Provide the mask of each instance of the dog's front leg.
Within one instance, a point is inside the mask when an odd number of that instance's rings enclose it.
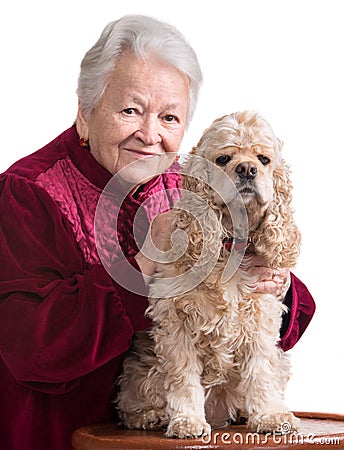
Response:
[[[183,386],[173,388],[167,395],[167,410],[170,420],[166,434],[169,437],[188,438],[197,437],[205,434],[209,434],[211,430],[209,425],[206,421],[204,410],[204,390],[197,379],[193,380],[189,378],[184,380],[185,385]]]
[[[158,357],[162,358],[165,375],[165,380],[164,387],[166,391],[166,397],[167,403],[166,410],[170,419],[166,434],[169,437],[188,438],[197,437],[210,432],[210,427],[205,418],[205,408],[204,389],[201,384],[200,377],[202,371],[202,367],[196,354],[196,350],[192,341],[192,337],[188,335],[182,323],[170,323],[169,329],[174,332],[166,332],[166,328],[155,334],[156,344],[156,352]]]
[[[259,432],[286,433],[294,432],[298,430],[299,421],[288,409],[284,401],[284,387],[278,384],[282,379],[280,371],[282,372],[286,370],[288,365],[284,355],[280,353],[277,347],[274,352],[262,354],[259,347],[251,346],[246,354],[245,369],[241,372],[242,380],[239,385],[239,389],[245,400],[244,408],[248,417],[248,424],[252,430]],[[254,352],[254,354],[248,356],[250,352]]]
[[[268,432],[287,433],[297,431],[299,421],[288,409],[284,401],[284,392],[290,371],[288,358],[278,346],[280,322],[282,307],[273,296],[263,296],[246,303],[242,310],[246,312],[242,316],[242,334],[246,337],[238,353],[237,357],[240,362],[241,368],[240,372],[241,378],[238,389],[245,400],[244,408],[247,413],[249,426],[257,432]]]

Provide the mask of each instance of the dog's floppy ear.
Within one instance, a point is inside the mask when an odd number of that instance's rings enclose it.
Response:
[[[192,150],[187,160],[184,165],[183,176],[183,187],[187,190],[198,193],[205,201],[210,201],[211,197],[210,177],[214,166],[205,156],[206,154],[210,154],[212,148],[215,146],[218,139],[218,134],[224,120],[230,116],[224,116],[215,120],[203,133],[197,145]]]
[[[183,172],[182,185],[183,189],[196,193],[200,196],[207,201],[211,198],[210,194],[209,179],[209,173],[210,169],[209,165],[209,161],[204,158],[200,155],[200,149],[201,141],[197,146],[193,148],[188,158],[183,166]]]
[[[209,181],[212,163],[200,155],[200,142],[192,151],[187,159],[183,164],[182,173],[182,185],[183,191],[181,199],[176,203],[176,207],[180,209],[177,219],[177,227],[184,230],[188,237],[189,244],[184,257],[194,263],[200,258],[206,264],[215,257],[217,258],[221,247],[223,228],[217,212],[214,211],[212,201],[212,190]]]
[[[282,159],[280,163],[273,172],[274,192],[274,196],[273,201],[268,210],[264,220],[257,233],[253,238],[256,252],[262,256],[271,267],[285,267],[290,268],[295,265],[299,254],[300,244],[300,233],[294,222],[293,213],[291,206],[291,199],[292,185],[290,179],[289,168]]]

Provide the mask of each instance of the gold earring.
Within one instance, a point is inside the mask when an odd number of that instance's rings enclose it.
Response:
[[[89,141],[87,139],[81,138],[79,140],[80,145],[85,148],[88,148],[89,146]]]

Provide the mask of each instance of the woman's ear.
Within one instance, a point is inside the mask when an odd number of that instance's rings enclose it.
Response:
[[[76,121],[76,126],[79,137],[85,139],[83,140],[88,141],[89,137],[89,130],[88,121],[85,116],[84,112],[83,112],[79,101],[78,110]]]

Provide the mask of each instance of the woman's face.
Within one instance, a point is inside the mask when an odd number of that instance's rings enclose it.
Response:
[[[127,50],[118,60],[107,87],[99,103],[86,120],[79,108],[77,127],[80,137],[89,140],[90,150],[95,159],[112,174],[117,173],[132,162],[137,161],[128,175],[138,185],[155,175],[155,171],[163,166],[169,167],[173,161],[179,148],[185,130],[189,105],[189,83],[187,77],[171,65],[154,56],[144,61]]]

